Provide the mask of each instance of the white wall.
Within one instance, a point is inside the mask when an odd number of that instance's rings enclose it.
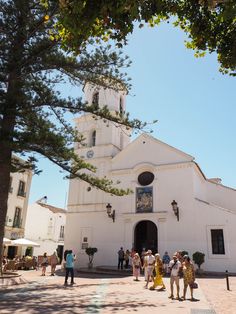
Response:
[[[66,220],[66,214],[62,213],[54,213],[50,210],[36,203],[34,203],[30,205],[29,204],[28,209],[25,230],[25,237],[41,245],[38,247],[34,247],[34,255],[41,255],[46,251],[50,256],[54,252],[58,245],[64,245],[64,240],[59,238],[60,234],[60,230],[61,226],[65,226]]]
[[[12,182],[8,197],[8,207],[6,219],[5,232],[5,237],[14,239],[19,238],[24,236],[24,231],[26,220],[28,201],[30,191],[32,176],[32,171],[26,170],[25,172],[17,173],[11,173]],[[20,228],[13,228],[13,225],[15,213],[17,207],[21,208],[21,219],[22,223]],[[18,195],[19,181],[23,181],[25,184],[25,196]]]
[[[122,150],[120,138],[120,129],[111,124],[106,125],[102,120],[94,120],[91,115],[84,115],[75,120],[79,131],[89,137],[92,130],[96,129],[98,138],[96,144],[93,148],[94,154],[92,158],[88,160],[86,154],[89,148],[84,147],[74,150],[81,156],[98,168],[97,175],[112,179],[116,187],[132,189],[134,193],[123,197],[112,196],[96,189],[88,190],[88,183],[76,180],[71,180],[68,202],[68,215],[65,238],[65,248],[73,250],[78,257],[76,267],[87,265],[88,259],[81,244],[96,247],[99,251],[95,254],[94,265],[117,265],[117,252],[122,245],[126,249],[131,249],[134,242],[134,233],[136,225],[142,220],[150,220],[157,226],[158,234],[158,250],[162,256],[166,250],[172,255],[176,250],[187,250],[191,256],[195,251],[201,251],[206,254],[206,260],[203,266],[205,270],[220,271],[228,270],[236,272],[236,249],[234,240],[236,236],[235,226],[236,222],[236,191],[207,181],[195,162],[193,157],[150,136],[143,134],[129,144],[129,135],[125,137],[127,147]],[[145,171],[150,171],[156,176],[151,185],[153,189],[153,213],[136,213],[136,188],[140,186],[137,180],[139,174]],[[210,232],[214,228],[222,229],[224,234],[226,254],[222,256],[213,255]],[[119,97],[113,91],[101,90],[100,98],[101,104],[108,104],[111,111],[117,107]],[[115,211],[115,223],[106,214],[106,203],[110,203]],[[173,200],[177,201],[179,209],[179,222],[173,212],[171,204]],[[85,90],[86,98],[90,103],[93,91],[86,85]],[[121,183],[116,186],[117,179]]]
[[[86,233],[88,237],[88,245],[99,248],[94,259],[94,265],[117,265],[117,252],[122,245],[126,249],[131,249],[133,245],[135,225],[142,220],[150,220],[156,224],[158,231],[158,244],[159,252],[162,256],[166,250],[171,254],[180,249],[188,251],[190,256],[196,251],[200,251],[206,254],[202,269],[214,271],[236,271],[235,261],[236,257],[236,247],[234,243],[235,233],[236,215],[198,200],[199,197],[208,197],[205,178],[203,181],[196,171],[195,163],[161,166],[155,168],[155,179],[153,183],[154,199],[154,213],[135,214],[135,193],[128,196],[121,197],[111,196],[104,193],[104,201],[95,205],[86,204],[78,206],[75,212],[69,214],[66,232],[65,246],[74,250],[78,256],[77,267],[87,265],[87,256],[81,248],[82,238]],[[113,172],[114,182],[118,179],[122,182],[121,186],[134,189],[138,186],[137,179],[137,174],[147,167],[146,162],[144,166],[140,165],[139,169],[118,170]],[[225,256],[213,256],[211,244],[210,232],[212,228],[224,229],[225,246],[226,252]],[[115,222],[108,218],[106,212],[106,205],[109,201],[116,212]],[[174,198],[178,202],[180,218],[178,222],[172,210],[171,203]],[[76,213],[77,209],[81,213]]]

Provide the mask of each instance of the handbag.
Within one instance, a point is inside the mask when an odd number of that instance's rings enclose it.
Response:
[[[190,288],[195,289],[199,288],[198,287],[198,284],[195,280],[194,282],[190,284]]]

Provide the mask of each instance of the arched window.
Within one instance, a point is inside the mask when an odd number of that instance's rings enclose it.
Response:
[[[96,144],[96,131],[95,129],[92,133],[91,146],[95,146]]]
[[[124,113],[124,106],[122,97],[120,97],[119,107],[119,111],[120,115],[123,115]]]
[[[93,95],[92,99],[92,103],[93,105],[97,105],[98,107],[99,103],[99,92],[95,92]]]

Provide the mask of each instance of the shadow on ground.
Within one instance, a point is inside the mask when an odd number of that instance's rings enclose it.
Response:
[[[90,285],[80,285],[76,288],[73,286],[69,286],[65,287],[57,284],[38,285],[33,283],[25,287],[18,287],[14,289],[9,289],[1,292],[0,299],[0,313],[8,314],[9,313],[32,313],[36,314],[43,313],[68,313],[72,314],[79,313],[84,313],[86,308],[86,313],[99,313],[99,310],[106,309],[111,313],[115,313],[124,310],[126,313],[131,312],[135,312],[138,308],[142,307],[144,311],[148,310],[150,307],[157,308],[161,305],[147,303],[146,299],[140,300],[135,293],[131,293],[126,301],[122,300],[119,300],[119,295],[117,293],[113,292],[109,294],[106,293],[107,283]],[[90,292],[88,294],[88,286]]]

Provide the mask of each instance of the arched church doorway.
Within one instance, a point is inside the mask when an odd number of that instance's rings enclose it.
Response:
[[[150,249],[151,249],[154,254],[158,251],[158,245],[157,236],[158,238],[157,232],[157,228],[156,224],[151,221],[145,220],[144,221],[140,221],[136,226],[134,232],[134,248],[137,252],[141,254],[143,248],[145,248],[145,250]]]

